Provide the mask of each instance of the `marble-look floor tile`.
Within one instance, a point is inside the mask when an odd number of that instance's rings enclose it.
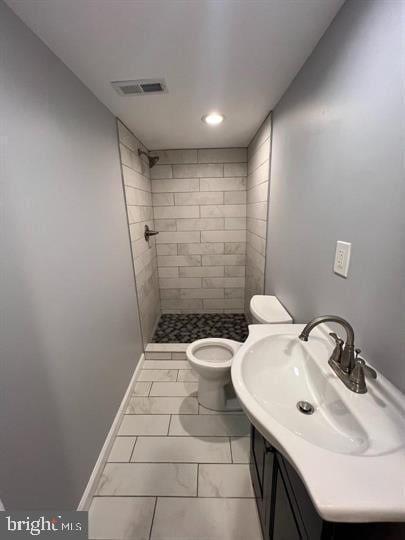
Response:
[[[126,414],[198,414],[198,403],[197,398],[193,397],[148,397],[144,398],[140,397],[131,398],[127,409]]]
[[[118,435],[115,439],[108,458],[107,462],[129,462],[130,460],[136,439],[136,437],[119,437]]]
[[[243,436],[249,434],[250,426],[249,422],[245,415],[173,415],[170,425],[169,435],[174,436],[184,436],[188,435],[195,436]]]
[[[134,386],[133,395],[138,396],[148,396],[151,388],[152,384],[151,382],[136,382]]]
[[[144,362],[143,367],[145,369],[189,369],[191,364],[186,360],[152,360],[150,361],[148,360]]]
[[[197,382],[198,380],[198,375],[194,370],[190,369],[186,369],[184,370],[180,370],[179,369],[177,381],[193,382]]]
[[[172,437],[138,437],[132,457],[132,462],[156,462],[211,463],[231,463],[230,443],[228,438],[224,437],[206,437],[202,438],[186,437]]]
[[[97,495],[120,496],[195,496],[197,493],[197,464],[169,463],[120,463],[118,464],[106,464],[97,491]]]
[[[146,435],[150,436],[159,435],[167,435],[170,419],[170,415],[124,415],[118,434],[122,436],[131,435]]]
[[[226,499],[204,498],[158,498],[151,537],[152,540],[262,540],[260,526],[255,501],[251,499]]]
[[[89,512],[89,538],[92,540],[110,539],[119,540],[148,540],[152,523],[156,500],[153,496],[145,498],[105,497],[100,498],[94,497]]]
[[[168,396],[192,396],[197,394],[198,387],[198,383],[190,382],[154,382],[150,391],[150,396]]]
[[[250,437],[237,437],[235,438],[231,438],[231,447],[232,453],[233,463],[250,463]]]
[[[254,497],[253,487],[251,481],[249,466],[248,464],[202,464],[199,466],[198,487],[198,497]]]
[[[175,382],[177,378],[178,371],[173,369],[144,369],[139,373],[138,381],[150,381],[155,382],[153,381],[170,382]]]

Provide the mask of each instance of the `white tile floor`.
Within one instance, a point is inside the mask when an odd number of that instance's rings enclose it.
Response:
[[[249,424],[245,416],[239,413],[218,414],[199,406],[196,396],[197,387],[196,378],[180,348],[175,352],[159,351],[155,343],[153,351],[148,353],[113,446],[89,512],[90,540],[261,540],[260,527],[249,473]]]

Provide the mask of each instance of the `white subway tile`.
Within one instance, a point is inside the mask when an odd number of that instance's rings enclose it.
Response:
[[[246,237],[245,231],[221,231],[201,231],[201,241],[204,242],[244,242]],[[177,234],[175,233],[166,233],[169,234]]]
[[[224,289],[222,288],[212,289],[205,288],[201,289],[180,289],[180,298],[187,299],[202,298],[200,299],[209,298],[224,298]]]
[[[212,177],[223,177],[223,164],[184,164],[182,165],[173,165],[173,178],[189,178]]]
[[[194,193],[175,193],[175,204],[178,205],[217,205],[215,204],[222,205],[223,203],[223,192],[196,192]],[[219,216],[206,216],[209,217],[221,217]]]
[[[153,220],[153,210],[151,206],[127,206],[128,216],[129,223],[143,222],[146,221]]]
[[[192,288],[202,288],[201,278],[163,278],[159,280],[160,287],[161,289]]]
[[[156,238],[157,244],[164,243],[195,243],[200,241],[200,232],[161,232]]]
[[[269,161],[270,155],[270,139],[266,139],[261,146],[257,148],[256,152],[251,156],[248,162],[248,173],[250,174],[259,166],[266,161]]]
[[[152,206],[152,200],[151,193],[137,189],[126,186],[125,188],[126,198],[127,205],[148,206]]]
[[[246,190],[246,177],[234,177],[230,178],[200,178],[200,192],[211,191],[241,191]]]
[[[118,120],[117,122],[118,130],[118,137],[120,142],[133,151],[137,151],[137,148],[141,146],[140,142],[136,138],[125,126],[122,122]]]
[[[202,218],[198,219],[177,219],[177,231],[189,231],[212,230],[216,230],[224,228],[224,218]]]
[[[199,163],[230,163],[247,162],[247,148],[223,148],[221,149],[216,148],[212,149],[198,149],[198,159]]]
[[[246,222],[246,218],[225,218],[225,229],[228,230],[245,230],[246,228],[247,223]]]
[[[246,204],[237,204],[235,205],[216,205],[202,206],[200,209],[201,213],[201,217],[246,217]]]
[[[239,176],[246,177],[247,175],[247,164],[246,162],[244,163],[234,163],[224,164],[224,177],[235,177]]]
[[[176,267],[159,267],[158,270],[158,274],[159,278],[174,278],[179,277],[179,269],[176,265]]]
[[[248,204],[251,203],[266,201],[268,200],[268,182],[264,182],[253,187],[247,191],[247,200]]]
[[[247,241],[248,245],[257,251],[262,255],[265,256],[265,251],[266,245],[265,239],[262,238],[256,235],[249,232],[247,234]]]
[[[224,271],[224,275],[227,277],[240,277],[245,276],[245,266],[225,266]]]
[[[155,219],[162,219],[185,218],[199,218],[199,206],[163,206],[161,207],[153,207],[154,215]]]
[[[246,242],[234,242],[232,243],[226,243],[224,253],[227,254],[231,255],[236,254],[245,254],[246,252]]]
[[[248,231],[257,235],[263,238],[266,238],[267,226],[267,222],[263,220],[259,220],[254,218],[249,218],[247,221],[247,229]]]
[[[202,265],[205,266],[245,266],[245,255],[202,255]]]
[[[252,187],[261,183],[269,181],[270,171],[270,165],[269,161],[266,161],[258,167],[248,175],[247,185],[248,189],[252,188]]]
[[[255,203],[247,204],[247,217],[265,220],[267,219],[267,202],[259,202]]]
[[[203,299],[178,299],[169,300],[161,300],[161,306],[162,310],[170,310],[171,313],[173,309],[174,310],[180,310],[184,313],[186,309],[189,312],[201,312],[203,305]],[[165,393],[160,395],[166,395]]]
[[[159,164],[163,165],[166,164],[190,164],[198,162],[197,157],[197,149],[181,149],[177,150],[163,150],[153,151],[153,154],[159,156]]]
[[[153,206],[170,206],[174,205],[174,197],[173,193],[153,193],[152,196],[152,200]]]
[[[211,288],[209,289],[218,288],[243,288],[245,285],[245,277],[237,277],[233,278],[227,277],[211,277],[209,278],[202,278],[202,284],[203,288]]]
[[[226,309],[224,308],[231,309],[239,309],[243,310],[244,306],[244,299],[204,299],[203,302],[204,308],[209,309],[219,308]]]
[[[151,184],[150,179],[144,176],[138,172],[124,165],[123,166],[123,175],[124,185],[150,192],[151,190]]]
[[[158,164],[153,167],[150,171],[150,175],[152,179],[168,179],[172,178],[172,169],[171,165],[160,165]]]
[[[178,255],[185,254],[224,254],[224,243],[197,243],[195,244],[178,244]]]
[[[224,266],[215,266],[211,267],[207,266],[201,266],[199,267],[182,267],[178,268],[180,277],[224,277]]]
[[[225,298],[244,298],[245,293],[245,289],[244,287],[242,288],[225,288]]]
[[[160,232],[175,231],[177,230],[177,223],[175,219],[155,219],[154,224],[154,226],[155,230]]]
[[[232,191],[228,192],[224,192],[224,204],[227,205],[245,205],[246,203],[246,191]]]
[[[201,266],[201,255],[180,255],[178,256],[158,256],[158,266],[161,267],[184,266]]]
[[[166,300],[179,299],[180,297],[180,289],[161,289],[160,292],[160,296],[161,300]]]
[[[185,178],[187,179],[159,180],[152,180],[151,185],[153,193],[163,193],[186,192],[190,192],[199,191],[199,180],[195,178]]]
[[[158,255],[177,255],[177,244],[159,244],[156,246],[157,254]]]

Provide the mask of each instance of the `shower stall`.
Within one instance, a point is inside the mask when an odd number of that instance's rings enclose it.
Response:
[[[225,148],[158,150],[150,152],[118,119],[118,135],[135,280],[144,346],[151,342],[187,342],[207,336],[244,340],[247,334],[246,317],[249,317],[249,301],[254,294],[263,294],[264,286],[270,158],[271,120],[269,115],[247,148]],[[145,227],[158,234],[145,238]]]

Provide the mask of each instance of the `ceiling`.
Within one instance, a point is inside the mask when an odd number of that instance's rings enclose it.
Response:
[[[303,64],[343,3],[342,0],[12,0],[5,1],[15,12],[116,116],[122,119],[150,149],[173,148],[246,146],[269,111],[273,108]],[[132,97],[121,97],[110,85],[111,80],[165,78],[168,88],[167,94]],[[227,119],[221,126],[209,127],[200,122],[201,116],[213,110],[221,111]]]

